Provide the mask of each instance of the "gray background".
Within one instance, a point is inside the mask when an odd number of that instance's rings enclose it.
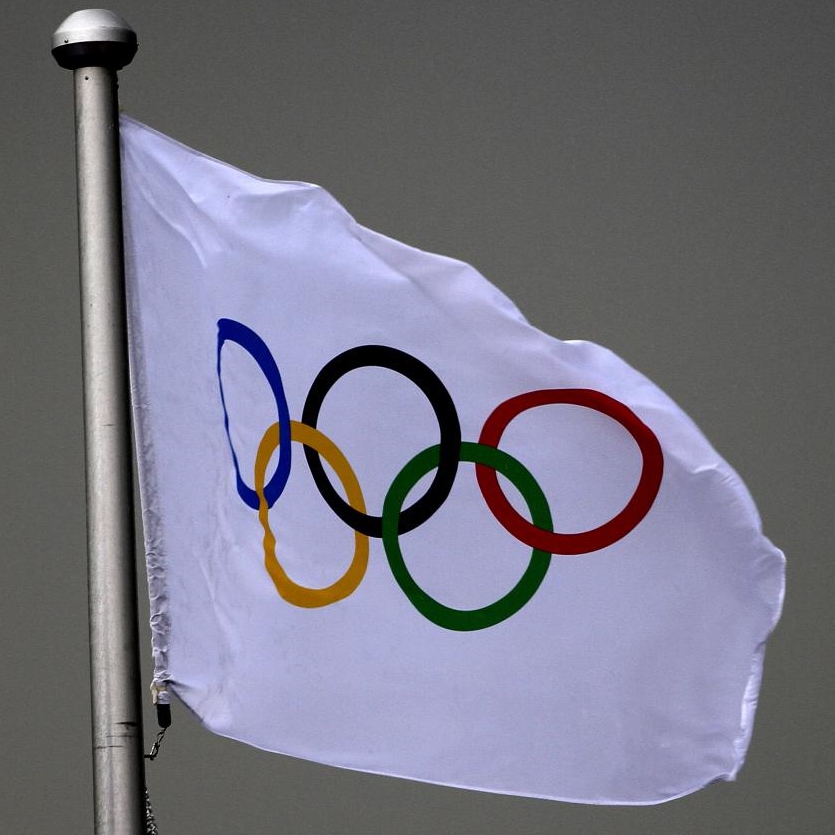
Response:
[[[123,2],[118,8],[140,35],[140,54],[120,76],[125,111],[192,146],[262,176],[313,181],[326,186],[364,225],[423,248],[468,260],[515,299],[534,324],[561,338],[589,338],[613,349],[659,384],[685,408],[747,482],[761,509],[766,532],[788,555],[788,590],[782,621],[770,643],[752,746],[740,778],[665,805],[645,808],[605,808],[492,796],[346,772],[263,753],[206,733],[180,708],[159,759],[149,766],[149,782],[162,833],[551,833],[821,833],[833,831],[832,485],[833,236],[833,43],[835,8],[830,0],[818,2],[357,2]],[[83,832],[91,830],[83,465],[71,76],[49,56],[49,35],[77,5],[8,3],[3,9],[0,276],[2,554],[0,564],[3,693],[0,830],[16,833]],[[150,679],[149,639],[143,625],[144,674]]]

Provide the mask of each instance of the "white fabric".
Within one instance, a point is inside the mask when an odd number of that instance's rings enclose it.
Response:
[[[749,744],[766,639],[779,617],[784,587],[784,556],[762,536],[757,511],[743,483],[681,410],[653,384],[610,352],[589,342],[561,342],[533,329],[505,296],[466,264],[413,249],[361,227],[322,188],[302,183],[265,181],[205,157],[129,119],[122,119],[123,167],[132,377],[151,602],[156,675],[213,731],[259,747],[338,766],[490,791],[595,803],[645,804],[671,799],[738,772]],[[619,540],[586,553],[554,554],[540,587],[517,612],[487,628],[463,630],[437,624],[418,610],[396,580],[381,539],[371,536],[367,569],[353,592],[328,606],[298,606],[281,597],[265,565],[264,527],[237,490],[231,448],[235,449],[244,483],[253,488],[256,450],[267,427],[278,420],[276,398],[252,353],[228,339],[217,362],[219,320],[238,322],[262,339],[280,372],[291,420],[299,422],[312,382],[332,358],[359,345],[388,346],[406,352],[434,372],[451,395],[465,442],[477,442],[487,416],[503,401],[533,390],[592,389],[626,405],[661,443],[664,477],[647,513]],[[639,446],[617,419],[583,405],[551,404],[525,410],[510,422],[498,446],[527,467],[546,496],[555,531],[575,533],[601,526],[624,509],[643,469]],[[491,604],[515,586],[531,559],[531,548],[505,530],[482,497],[472,463],[461,462],[449,496],[425,522],[398,539],[409,573],[426,593],[451,609],[470,610]],[[369,514],[380,515],[388,488],[407,461],[442,437],[429,399],[414,383],[393,369],[367,365],[344,373],[325,394],[317,426],[337,445],[355,472]],[[326,504],[312,478],[302,444],[292,442],[289,481],[268,513],[279,562],[295,584],[328,587],[349,568],[356,539],[351,528]],[[504,476],[501,490],[526,519],[525,505]],[[407,506],[424,492],[437,471],[432,470],[410,491]],[[228,415],[227,439],[219,375]]]

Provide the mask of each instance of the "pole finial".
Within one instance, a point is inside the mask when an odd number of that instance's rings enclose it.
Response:
[[[88,9],[75,12],[65,19],[52,36],[52,54],[61,67],[72,70],[90,66],[103,66],[117,71],[131,62],[137,50],[137,40],[135,32],[126,21],[114,12],[102,9]]]

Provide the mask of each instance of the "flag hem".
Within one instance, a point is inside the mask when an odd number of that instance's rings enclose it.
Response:
[[[399,773],[392,770],[384,770],[330,762],[307,755],[303,756],[284,751],[278,751],[241,738],[231,733],[213,728],[188,704],[178,691],[175,683],[169,681],[168,689],[203,728],[211,733],[233,741],[265,752],[327,767],[358,773],[391,778],[464,791],[476,791],[493,795],[526,798],[537,800],[562,802],[580,805],[634,807],[659,805],[680,799],[701,790],[714,783],[735,781],[738,769],[718,775],[713,778],[678,793],[650,800],[624,800],[575,798],[553,794],[545,794],[501,788],[492,788],[469,784],[438,780]]]

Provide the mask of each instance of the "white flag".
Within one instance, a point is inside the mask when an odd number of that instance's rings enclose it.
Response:
[[[652,383],[609,351],[588,342],[561,342],[531,327],[507,298],[468,265],[406,246],[361,227],[327,192],[310,184],[263,180],[201,155],[129,119],[122,122],[126,242],[134,404],[151,599],[155,675],[213,731],[273,751],[339,766],[474,789],[593,803],[645,804],[671,799],[738,772],[749,741],[760,682],[764,644],[779,615],[784,587],[784,556],[762,535],[757,511],[743,483],[683,412]]]

